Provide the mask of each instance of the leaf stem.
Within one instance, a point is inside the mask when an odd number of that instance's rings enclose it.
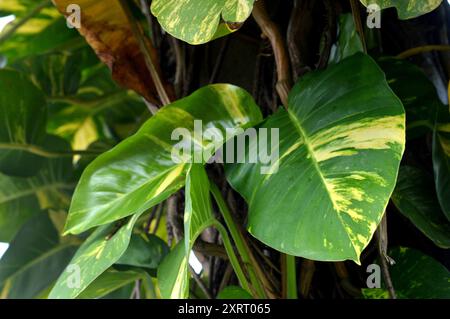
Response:
[[[235,253],[229,237],[227,231],[221,223],[215,220],[213,226],[218,230],[221,235],[224,245],[226,251],[229,257],[230,262],[243,289],[244,289],[248,292],[252,291],[249,283],[242,269],[238,259]]]
[[[224,200],[220,191],[215,183],[211,182],[211,187],[210,188],[213,195],[221,213],[222,213],[223,217],[233,239],[236,245],[236,247],[245,265],[246,265],[250,280],[259,298],[266,298],[266,294],[264,288],[259,279],[256,273],[256,269],[259,269],[261,279],[264,275],[260,269],[260,268],[255,265],[254,258],[252,258],[250,250],[243,235],[237,226]]]
[[[298,299],[297,287],[296,266],[296,257],[291,255],[285,254],[283,254],[284,261],[286,266],[286,273],[285,277],[286,281],[283,285],[283,290],[286,290],[286,294],[285,294],[288,299]]]

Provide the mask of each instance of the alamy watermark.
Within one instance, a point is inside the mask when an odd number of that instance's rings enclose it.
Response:
[[[367,14],[366,24],[369,29],[375,29],[373,28],[380,29],[381,27],[381,8],[379,5],[375,4],[370,4],[367,6],[367,10],[368,16]]]
[[[272,174],[277,173],[279,166],[279,128],[249,128],[245,130],[241,128],[226,128],[224,133],[216,127],[204,128],[201,120],[195,120],[193,132],[185,128],[176,128],[171,135],[171,140],[177,142],[173,147],[171,153],[172,161],[177,164],[184,163],[246,163],[259,164],[261,174]]]
[[[367,287],[370,288],[381,288],[381,269],[379,265],[377,264],[371,264],[367,266],[366,272],[370,274],[367,278],[366,283]]]
[[[81,26],[81,9],[79,5],[77,4],[69,4],[66,9],[66,13],[68,14],[66,18],[66,23],[68,28],[71,29],[75,28],[80,30]]]

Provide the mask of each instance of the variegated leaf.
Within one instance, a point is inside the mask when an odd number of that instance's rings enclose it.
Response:
[[[136,214],[124,225],[110,224],[97,228],[80,247],[54,286],[48,298],[51,299],[71,299],[75,298],[79,295],[98,277],[116,262],[124,253],[128,246],[133,228],[140,214]]]
[[[357,54],[321,72],[314,72],[303,77],[290,94],[288,111],[281,110],[265,122],[260,128],[279,129],[279,143],[273,151],[278,151],[278,156],[263,174],[261,160],[256,164],[235,164],[227,166],[228,179],[234,188],[242,194],[249,204],[248,231],[266,244],[282,252],[315,260],[332,261],[349,259],[359,262],[360,254],[368,244],[382,216],[394,188],[399,165],[405,147],[405,116],[402,104],[389,88],[383,73],[371,58],[362,54]],[[248,148],[257,149],[255,143]]]
[[[105,224],[133,214],[142,212],[165,199],[183,186],[190,157],[180,159],[175,164],[172,154],[175,145],[182,143],[193,144],[194,157],[208,150],[214,151],[221,146],[215,140],[192,141],[194,135],[195,121],[202,121],[201,134],[205,136],[204,131],[215,127],[225,138],[227,129],[236,130],[237,128],[251,126],[261,121],[262,116],[260,111],[249,94],[243,90],[232,85],[218,84],[205,87],[195,92],[191,96],[177,101],[161,109],[157,114],[147,121],[135,135],[127,139],[110,151],[101,155],[87,167],[82,176],[74,195],[66,227],[67,232],[80,233],[94,226]],[[179,141],[179,137],[172,138],[173,131],[184,128],[189,134],[189,141]]]
[[[205,43],[218,36],[224,35],[233,31],[233,28],[227,27],[228,24],[244,22],[252,12],[254,0],[154,0],[151,7],[152,13],[157,17],[159,22],[164,29],[175,37],[191,44],[200,44]],[[222,19],[226,23],[221,23]]]
[[[376,4],[382,9],[393,7],[395,7],[398,13],[400,19],[408,19],[420,16],[429,12],[437,8],[441,4],[442,0],[360,0],[366,7],[372,4]]]

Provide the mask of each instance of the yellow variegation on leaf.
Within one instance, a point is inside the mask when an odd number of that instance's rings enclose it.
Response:
[[[215,38],[232,32],[238,28],[239,24],[243,23],[251,14],[253,7],[254,0],[154,0],[151,7],[152,13],[157,17],[159,22],[164,29],[175,37],[191,44],[200,44],[205,43]]]
[[[271,162],[268,174],[262,174],[263,162],[227,165],[227,176],[233,187],[243,195],[249,205],[249,215],[248,228],[251,234],[269,246],[288,254],[323,261],[353,260],[359,262],[360,255],[371,239],[382,217],[395,185],[399,164],[405,147],[405,116],[402,104],[389,88],[383,73],[371,58],[362,54],[357,54],[323,71],[311,73],[303,77],[290,93],[288,110],[281,110],[267,120],[260,128],[279,129],[279,141],[277,145],[278,159]],[[257,147],[250,145],[246,152]],[[271,133],[270,138],[277,138]]]

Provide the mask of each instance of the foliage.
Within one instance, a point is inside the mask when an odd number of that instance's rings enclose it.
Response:
[[[0,18],[13,14],[16,18],[0,32],[0,241],[10,244],[0,263],[0,298],[215,298],[224,299],[287,298],[333,296],[379,298],[395,296],[387,283],[378,289],[365,289],[366,264],[395,259],[396,264],[382,269],[400,298],[449,298],[448,250],[450,242],[450,113],[442,98],[442,79],[449,80],[442,62],[432,58],[433,66],[425,74],[416,59],[409,61],[395,57],[384,30],[370,30],[359,24],[364,7],[374,3],[383,8],[395,7],[401,20],[450,9],[439,0],[417,1],[313,1],[309,9],[295,1],[279,3],[267,0],[155,0],[151,2],[128,0],[77,0],[81,13],[80,29],[68,27],[66,18],[74,19],[67,7],[72,1],[3,0],[0,4]],[[198,275],[191,266],[192,257],[198,257],[203,268]],[[387,251],[380,245],[390,236],[397,247]],[[324,281],[336,279],[336,285],[312,281],[316,270]],[[388,215],[393,225],[388,234],[382,226]],[[331,267],[313,267],[323,261],[333,262]],[[390,23],[398,23],[397,18],[385,15]]]

